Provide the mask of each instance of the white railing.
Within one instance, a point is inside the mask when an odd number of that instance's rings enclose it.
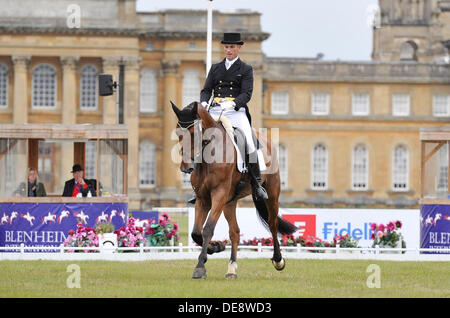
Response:
[[[33,247],[22,244],[17,247],[0,247],[0,260],[103,260],[126,261],[157,260],[188,259],[197,259],[201,246],[184,246],[180,244],[176,246],[168,246],[112,247],[66,247],[62,245],[58,247]],[[450,261],[450,249],[396,248],[382,248],[378,246],[371,248],[314,247],[289,246],[291,247],[280,247],[284,257],[288,259],[364,259],[403,261]],[[239,245],[238,258],[272,258],[273,247],[260,245],[254,246]],[[226,245],[226,251],[207,256],[211,258],[229,258],[231,247]],[[425,254],[431,252],[436,254]]]

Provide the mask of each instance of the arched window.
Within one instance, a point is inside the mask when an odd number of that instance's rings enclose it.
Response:
[[[0,64],[0,108],[7,108],[8,106],[8,68],[5,64],[1,63]]]
[[[139,149],[139,183],[141,187],[154,187],[156,184],[156,148],[154,143],[150,141],[141,141]]]
[[[182,107],[186,106],[195,101],[199,101],[200,95],[200,76],[198,70],[194,69],[186,69],[183,74],[182,93]]]
[[[312,189],[327,189],[328,185],[328,152],[326,147],[322,144],[318,144],[313,148],[312,159]]]
[[[80,91],[80,108],[87,110],[93,110],[97,109],[98,105],[98,82],[97,77],[98,73],[98,69],[93,65],[88,64],[83,67],[81,71]]]
[[[416,43],[412,41],[407,41],[402,44],[400,50],[400,59],[403,60],[412,60],[416,61],[417,59],[417,50],[418,48]]]
[[[57,81],[56,72],[56,68],[48,64],[39,64],[34,68],[32,76],[32,108],[56,108]]]
[[[157,112],[157,89],[158,91],[157,75],[156,71],[152,68],[145,67],[141,70],[140,87],[140,112]]]
[[[288,185],[288,153],[287,149],[284,145],[280,144],[279,147],[279,163],[280,175],[281,189],[287,189]]]
[[[367,190],[368,188],[369,165],[368,164],[368,151],[365,145],[360,144],[354,147],[353,151],[352,162],[352,190]]]
[[[402,145],[399,145],[395,147],[393,154],[393,161],[392,180],[393,184],[392,187],[394,191],[408,191],[409,187],[409,152],[406,146]]]

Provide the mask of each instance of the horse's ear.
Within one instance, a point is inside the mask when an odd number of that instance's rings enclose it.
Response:
[[[193,102],[194,105],[193,106],[191,112],[193,118],[197,118],[198,106],[198,102],[194,101],[196,102]]]
[[[172,108],[177,117],[179,117],[180,113],[181,112],[175,104],[171,101],[170,101]]]

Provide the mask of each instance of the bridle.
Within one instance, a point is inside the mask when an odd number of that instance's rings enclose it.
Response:
[[[188,131],[191,127],[193,127],[198,126],[199,136],[202,136],[201,132],[202,132],[201,120],[199,119],[195,119],[191,121],[178,121],[177,123],[177,127],[181,129],[184,132]],[[191,155],[191,158],[190,158],[192,162],[197,163],[201,162],[200,158],[201,152],[202,154],[204,147],[212,140],[206,140],[204,141],[201,137],[201,142],[202,146],[200,147],[195,147],[195,144],[193,149],[197,148],[197,151]],[[195,135],[195,130],[194,132],[194,137]],[[195,142],[195,137],[194,140]]]

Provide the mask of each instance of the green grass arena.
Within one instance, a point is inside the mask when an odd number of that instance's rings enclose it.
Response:
[[[258,298],[349,297],[450,297],[450,262],[403,262],[364,260],[304,260],[287,258],[285,271],[278,272],[274,269],[269,259],[239,259],[238,278],[234,280],[225,280],[228,260],[222,259],[210,259],[206,264],[208,279],[193,280],[191,276],[197,260],[128,262],[96,261],[0,261],[0,297],[48,297],[52,298],[71,297],[104,298],[108,297],[161,298]],[[70,264],[76,264],[79,269],[79,288],[73,286],[73,272],[67,270]],[[371,263],[379,267],[379,286],[373,286],[373,271],[366,272]]]

